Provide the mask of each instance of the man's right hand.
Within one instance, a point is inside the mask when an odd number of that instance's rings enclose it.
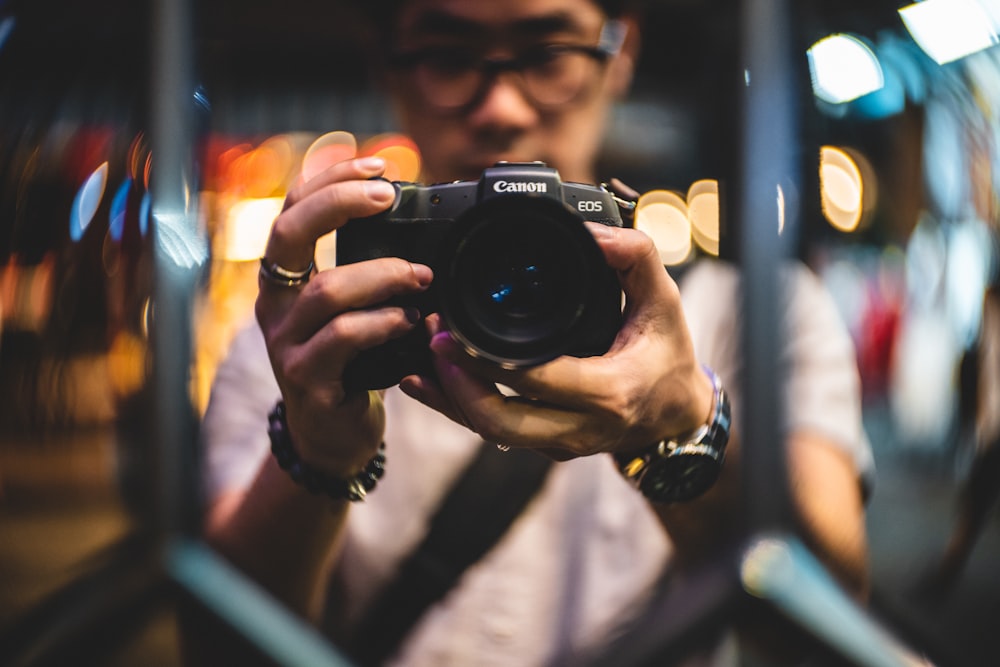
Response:
[[[347,393],[341,380],[346,363],[361,351],[407,333],[419,320],[419,315],[397,307],[376,307],[392,296],[421,291],[431,283],[431,269],[397,258],[384,258],[316,271],[303,285],[280,285],[262,276],[255,311],[266,342],[271,364],[285,401],[288,426],[299,456],[309,465],[332,476],[351,477],[375,454],[384,432],[384,412],[378,392]],[[317,240],[352,219],[374,215],[388,208],[396,193],[390,183],[376,178],[384,173],[385,163],[379,158],[360,158],[339,163],[289,191],[282,211],[273,224],[265,254],[266,261],[290,272],[304,271],[313,261]]]

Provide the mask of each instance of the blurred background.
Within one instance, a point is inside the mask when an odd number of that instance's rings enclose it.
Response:
[[[829,286],[854,337],[863,382],[866,424],[879,471],[868,509],[876,609],[905,637],[949,665],[996,665],[994,626],[1000,615],[1000,523],[994,503],[1000,477],[990,459],[1000,410],[997,394],[997,229],[1000,219],[1000,4],[995,0],[926,0],[916,5],[885,0],[802,1],[793,22],[804,176],[794,240],[796,251]],[[0,0],[0,649],[31,664],[24,641],[58,637],[59,609],[119,585],[86,575],[145,531],[158,488],[148,415],[155,276],[150,240],[150,102],[156,82],[151,53],[159,29],[150,4],[129,0]],[[369,82],[348,14],[333,0],[204,0],[192,3],[195,86],[191,92],[198,226],[206,245],[191,310],[190,398],[196,414],[204,409],[213,375],[232,335],[252,315],[258,257],[283,196],[296,177],[352,155],[378,154],[390,161],[392,178],[417,180],[421,158]],[[602,155],[601,176],[620,178],[642,193],[637,223],[655,238],[664,261],[676,273],[701,254],[737,255],[735,232],[720,215],[719,186],[734,138],[728,56],[736,25],[731,5],[710,0],[671,0],[647,4],[644,49],[632,95],[618,107]],[[86,665],[174,665],[178,659],[170,598],[148,593],[139,608],[97,631]],[[331,261],[334,238],[319,248],[319,263]]]

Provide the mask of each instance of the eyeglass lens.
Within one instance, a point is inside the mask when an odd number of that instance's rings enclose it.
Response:
[[[544,107],[566,104],[578,98],[596,74],[600,62],[590,53],[563,47],[553,46],[521,54],[515,59],[495,61],[475,57],[470,54],[450,53],[428,54],[413,69],[415,81],[431,103],[442,108],[457,108],[470,104],[496,76],[512,73],[521,90],[532,103]]]

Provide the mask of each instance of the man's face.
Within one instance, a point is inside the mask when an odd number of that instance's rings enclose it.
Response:
[[[398,17],[394,52],[410,56],[409,65],[389,69],[388,84],[403,128],[418,143],[423,156],[425,181],[435,182],[478,178],[483,169],[501,160],[520,161],[542,160],[558,170],[565,181],[593,182],[593,164],[600,145],[610,102],[627,84],[630,69],[621,65],[619,55],[606,61],[585,52],[598,45],[607,16],[590,0],[493,0],[480,2],[457,0],[413,0],[405,4]],[[545,86],[546,67],[538,54],[573,50],[582,75],[573,86],[579,93],[563,104],[542,99],[558,88]],[[426,80],[433,77],[451,87],[451,82],[470,77],[472,94],[467,102],[449,100],[450,88],[433,88]],[[529,70],[517,70],[518,64],[531,62],[544,85],[532,87],[526,83]],[[451,73],[447,63],[478,63],[466,66],[456,65]],[[424,69],[415,68],[414,57]]]

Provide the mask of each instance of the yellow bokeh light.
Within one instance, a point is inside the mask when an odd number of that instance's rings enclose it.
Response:
[[[820,151],[820,188],[822,212],[831,225],[840,231],[849,232],[856,230],[862,218],[863,204],[863,184],[861,172],[854,160],[845,150],[831,146],[823,146]]]
[[[302,158],[302,178],[307,181],[336,163],[353,158],[357,155],[357,140],[352,133],[344,131],[333,131],[320,136],[309,146]]]
[[[676,193],[665,190],[655,190],[642,194],[637,203],[635,218],[635,227],[649,236],[653,241],[664,265],[676,265],[685,261],[690,255],[692,248],[691,224],[688,218],[688,210],[683,198]]]
[[[236,157],[231,164],[232,181],[247,196],[255,198],[268,197],[283,193],[287,184],[288,175],[292,167],[294,150],[288,138],[283,136],[277,136],[269,139],[258,147]]]
[[[387,164],[385,178],[396,181],[416,181],[420,173],[421,163],[418,152],[405,145],[386,146],[374,154],[385,159]]]
[[[283,197],[269,197],[271,198],[243,199],[233,204],[228,210],[222,226],[214,239],[215,253],[220,259],[231,261],[244,261],[255,260],[262,256],[272,224],[283,207]]]
[[[318,269],[322,270],[336,266],[336,232],[334,231],[320,237],[317,241],[314,257],[314,261]]]
[[[417,181],[421,168],[421,158],[419,150],[414,142],[405,135],[394,133],[387,133],[374,136],[365,142],[359,150],[359,155],[375,155],[383,158],[387,162],[385,177],[390,180],[411,181]]]
[[[690,187],[687,194],[687,206],[693,239],[699,247],[709,254],[715,256],[719,255],[720,223],[720,216],[718,182],[712,179],[704,179],[694,182]]]

